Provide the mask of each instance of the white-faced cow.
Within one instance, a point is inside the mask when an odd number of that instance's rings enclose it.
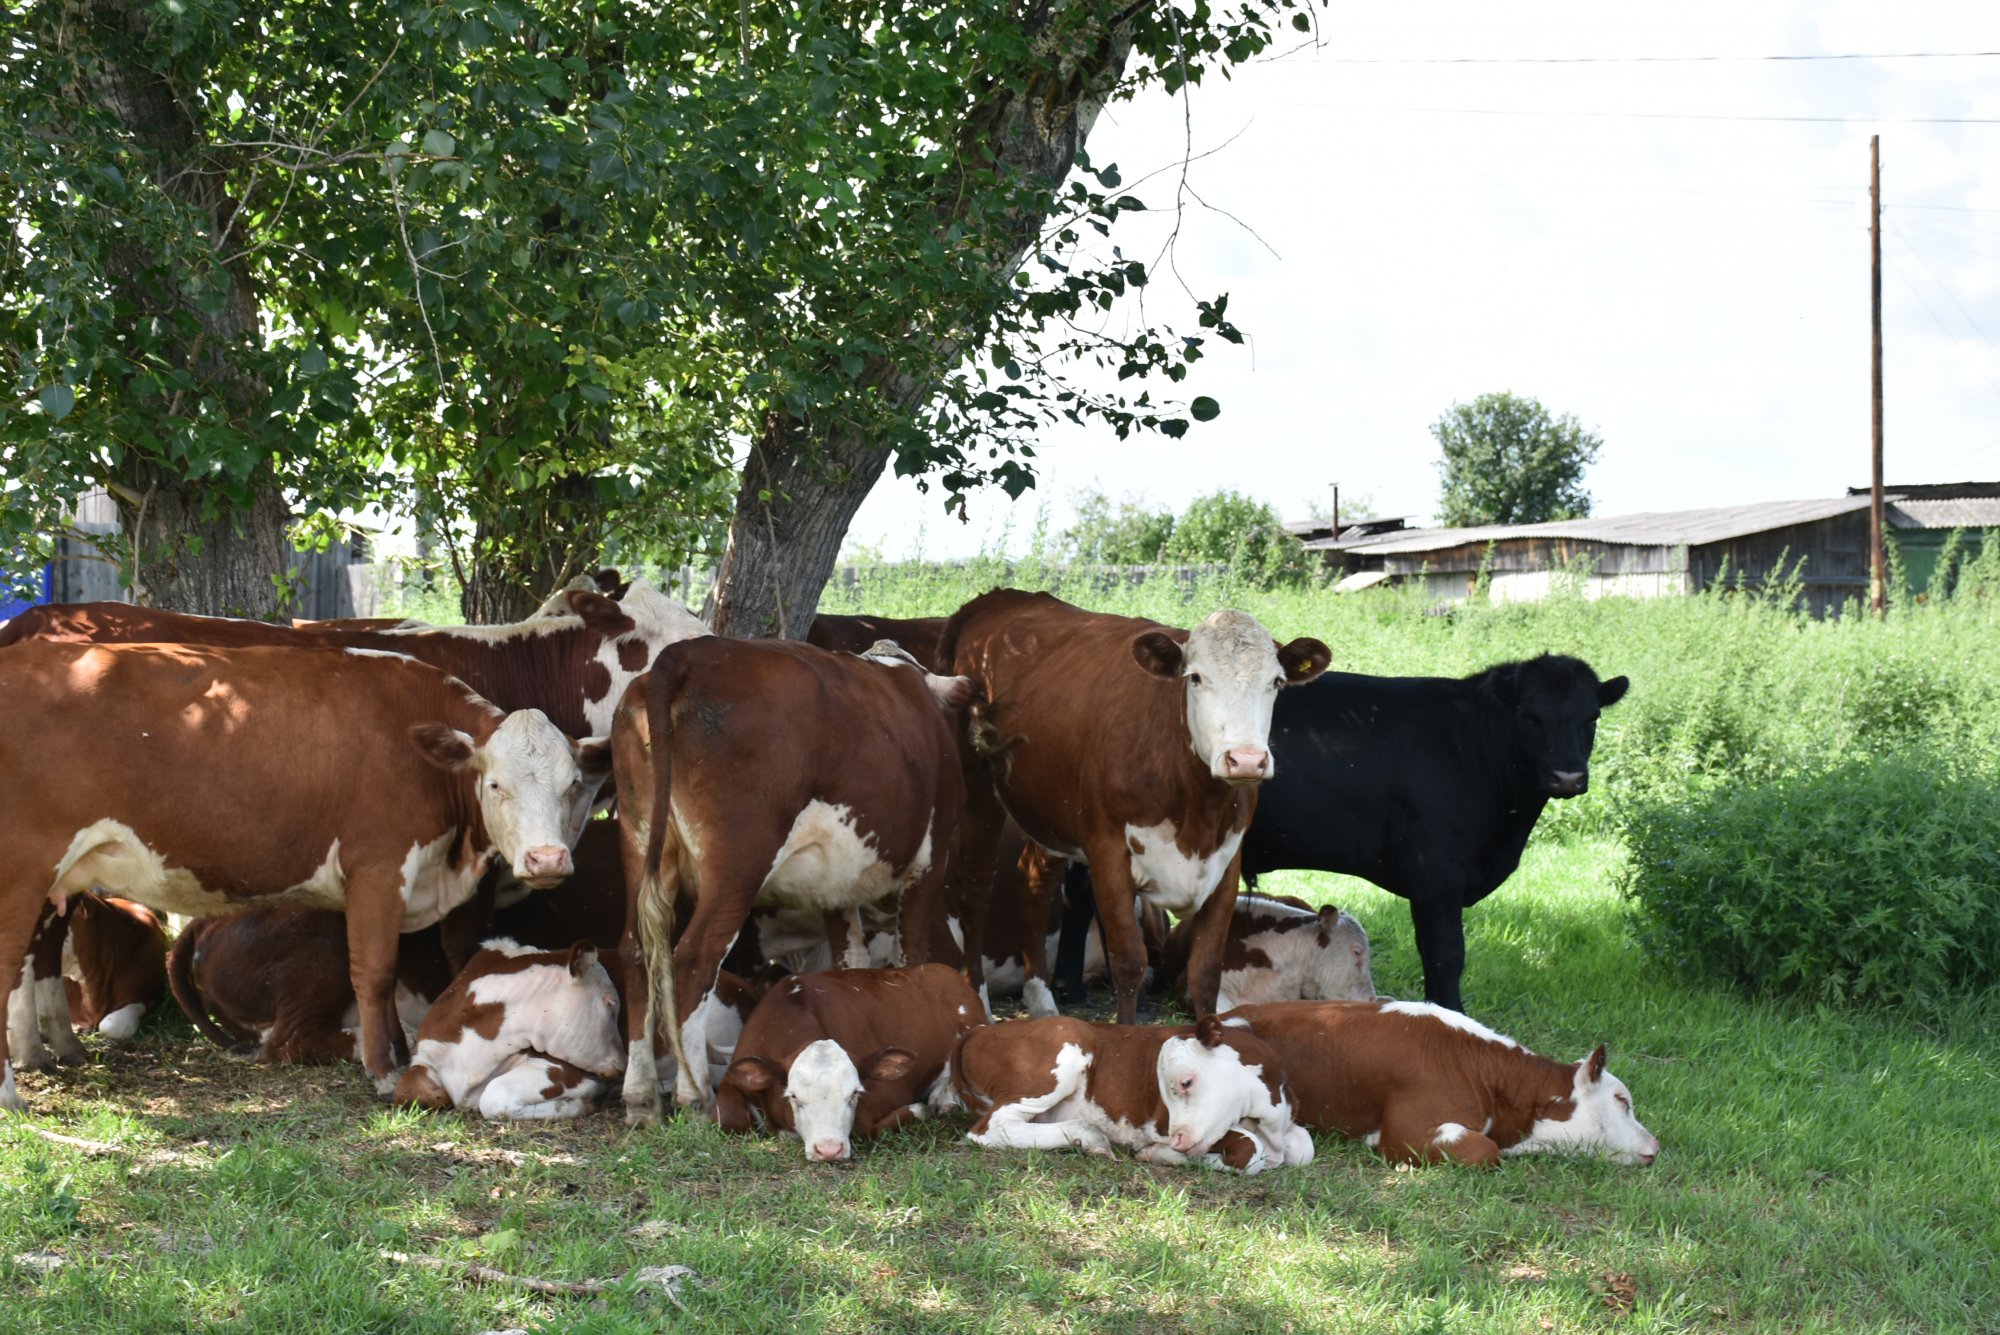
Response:
[[[1451,1009],[1419,1002],[1300,1002],[1242,1006],[1227,1018],[1246,1020],[1283,1060],[1301,1123],[1363,1141],[1394,1162],[1418,1164],[1449,1159],[1490,1168],[1503,1156],[1542,1152],[1589,1153],[1627,1164],[1651,1164],[1660,1144],[1635,1118],[1628,1087],[1606,1071],[1603,1044],[1580,1061],[1565,1063],[1542,1057]]]
[[[1143,1161],[1236,1168],[1247,1173],[1310,1162],[1314,1152],[1309,1134],[1297,1124],[1279,1057],[1245,1024],[1210,1015],[1193,1026],[1110,1026],[1060,1016],[992,1025],[967,1036],[952,1060],[952,1077],[962,1103],[978,1117],[967,1139],[988,1148],[1065,1149],[1108,1155],[1114,1145],[1132,1149]]]
[[[986,1024],[984,1009],[961,974],[946,964],[929,964],[914,968],[841,970],[793,976],[772,985],[749,1018],[716,1093],[715,1121],[726,1130],[745,1133],[760,1125],[798,1136],[810,1161],[835,1162],[850,1159],[854,1138],[867,1139],[957,1105],[947,1070],[951,1054],[963,1036]]]
[[[395,1103],[432,1109],[467,1108],[493,1119],[554,1119],[578,1117],[589,1111],[624,1065],[616,991],[595,947],[581,940],[562,952],[537,951],[497,937],[472,958],[425,1015],[412,1063],[394,1090]]]
[[[1239,847],[1261,783],[1275,771],[1269,736],[1273,705],[1283,688],[1308,682],[1324,670],[1331,656],[1323,642],[1302,638],[1282,646],[1247,612],[1220,610],[1188,632],[1140,619],[1087,612],[1047,595],[1001,589],[973,599],[950,618],[939,645],[939,667],[971,678],[976,692],[967,723],[969,785],[960,885],[969,969],[979,969],[984,913],[1003,808],[1035,842],[1058,856],[1083,858],[1091,865],[1122,1023],[1135,1021],[1146,960],[1132,906],[1135,894],[1176,916],[1197,918],[1189,975],[1197,1014],[1213,1010],[1225,935],[1237,891]]]
[[[283,902],[345,909],[365,1066],[386,1092],[405,1045],[392,1006],[398,935],[433,923],[472,893],[488,863],[498,856],[529,884],[554,884],[571,872],[571,848],[609,764],[604,742],[576,743],[535,710],[504,713],[443,672],[398,655],[353,651],[21,642],[0,653],[0,773],[42,777],[0,789],[0,864],[12,879],[0,888],[0,959],[21,959],[44,902],[95,888],[171,912],[197,917]],[[4,1051],[0,1054],[0,1107],[22,1107]]]
[[[965,799],[948,711],[964,701],[967,683],[930,675],[897,655],[858,657],[795,643],[710,637],[675,644],[662,653],[645,682],[628,689],[614,734],[618,803],[630,898],[627,967],[629,1053],[625,1094],[628,1121],[657,1119],[660,1095],[650,1036],[660,1011],[679,1069],[675,1092],[683,1103],[706,1107],[711,1096],[706,1063],[687,1059],[703,1052],[705,1014],[720,965],[758,902],[836,912],[902,895],[901,926],[907,962],[924,964],[943,906],[942,883]],[[678,896],[692,902],[692,912],[671,951]]]

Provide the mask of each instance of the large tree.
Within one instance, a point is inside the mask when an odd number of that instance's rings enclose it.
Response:
[[[1081,148],[1104,101],[1150,85],[1173,89],[1262,51],[1293,0],[1250,0],[1231,10],[1059,0],[918,7],[841,1],[727,7],[433,3],[242,10],[224,0],[32,0],[0,56],[0,194],[24,228],[0,268],[3,338],[22,404],[0,431],[8,499],[0,552],[45,556],[61,504],[88,484],[107,483],[127,506],[128,560],[158,602],[199,610],[268,613],[278,606],[276,534],[289,517],[373,501],[421,513],[461,561],[473,616],[504,616],[611,540],[692,545],[716,512],[734,508],[713,609],[719,628],[738,634],[801,633],[854,510],[885,468],[936,476],[949,499],[990,481],[1016,493],[1032,481],[1031,431],[1055,416],[1178,433],[1216,408],[1155,403],[1147,378],[1183,379],[1202,341],[1154,329],[1111,338],[1084,321],[1148,278],[1143,264],[1081,245],[1141,204]],[[1068,372],[1083,357],[1117,368],[1126,393],[1087,393]],[[1220,298],[1200,306],[1210,333],[1236,339]],[[746,454],[733,502],[719,480],[731,450]]]
[[[1438,466],[1443,486],[1437,522],[1450,527],[1535,523],[1589,515],[1591,500],[1583,485],[1584,470],[1594,461],[1603,442],[1571,415],[1554,416],[1534,398],[1500,392],[1481,395],[1470,403],[1457,403],[1429,428],[1444,455]]]

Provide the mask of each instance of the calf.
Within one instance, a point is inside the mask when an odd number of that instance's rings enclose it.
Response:
[[[256,1043],[258,1061],[268,1064],[317,1064],[355,1060],[359,1011],[352,982],[345,914],[295,905],[194,920],[177,936],[168,959],[168,977],[175,998],[198,1030],[220,1046]],[[394,1006],[401,1028],[412,1032],[453,979],[437,926],[399,937],[396,956]]]
[[[489,1118],[546,1119],[578,1117],[591,1109],[604,1084],[624,1069],[616,992],[595,948],[582,940],[564,952],[538,952],[498,937],[472,958],[425,1016],[412,1063],[395,1089],[393,1102],[433,1109],[472,1108]]]
[[[553,885],[571,872],[570,850],[606,770],[606,746],[570,740],[535,709],[504,713],[443,672],[398,655],[349,651],[24,641],[0,651],[0,773],[38,776],[0,790],[0,961],[22,959],[43,903],[95,888],[165,910],[197,917],[281,903],[344,909],[366,1068],[386,1093],[406,1046],[392,1009],[398,935],[432,924],[471,895],[489,862],[502,858],[528,884]],[[0,1108],[21,1109],[7,1052],[0,1049]]]
[[[1238,888],[1238,851],[1261,783],[1275,772],[1269,742],[1271,709],[1282,688],[1308,682],[1325,669],[1331,654],[1322,642],[1301,638],[1281,647],[1254,618],[1240,611],[1218,611],[1189,632],[1138,619],[1091,613],[1045,595],[1002,589],[976,597],[952,616],[939,640],[938,667],[971,677],[976,692],[966,732],[969,785],[961,886],[968,969],[979,982],[986,901],[1004,809],[1041,848],[1090,863],[1122,1021],[1135,1020],[1146,960],[1132,906],[1135,894],[1177,916],[1197,918],[1189,970],[1195,1011],[1213,1010],[1226,931]],[[1028,941],[1028,975],[1037,977],[1038,941]]]
[[[1108,1155],[1113,1144],[1136,1150],[1142,1161],[1235,1167],[1247,1173],[1310,1162],[1314,1152],[1309,1134],[1295,1123],[1292,1103],[1278,1057],[1247,1024],[1210,1015],[1191,1027],[1113,1026],[1060,1017],[1002,1023],[974,1032],[958,1049],[952,1060],[952,1079],[961,1101],[979,1117],[967,1139],[986,1147],[1056,1149],[1071,1147]]]
[[[1369,936],[1357,920],[1332,905],[1316,909],[1296,899],[1247,893],[1240,896],[1229,929],[1217,1005],[1224,1010],[1252,1003],[1292,1000],[1374,1000]],[[1185,995],[1185,972],[1189,946],[1185,925],[1168,939],[1160,974]]]
[[[144,906],[87,892],[74,896],[64,915],[46,905],[32,939],[21,979],[8,1000],[9,1047],[17,1066],[44,1070],[54,1060],[70,1065],[85,1058],[75,1030],[97,1031],[116,1039],[131,1039],[145,1014],[165,997],[167,940],[160,915]]]
[[[752,1013],[716,1093],[715,1119],[726,1131],[747,1132],[757,1123],[800,1137],[808,1160],[830,1162],[850,1159],[853,1137],[868,1139],[953,1105],[948,1067],[952,1051],[964,1036],[986,1023],[979,999],[958,971],[941,963],[916,968],[845,970],[793,976],[774,985]]]
[[[702,1027],[719,966],[759,902],[838,912],[901,895],[900,931],[909,963],[925,963],[943,908],[942,884],[965,797],[948,710],[964,702],[966,682],[936,677],[894,655],[855,657],[795,643],[706,637],[667,647],[645,681],[627,690],[614,735],[614,759],[627,883],[627,1119],[657,1119],[661,1094],[650,1041],[660,1012],[676,1059],[678,1099],[704,1107],[712,1097],[706,1065],[687,1058],[703,1048]],[[670,950],[681,897],[693,904],[684,929]]]
[[[1635,1119],[1628,1087],[1606,1071],[1604,1045],[1575,1063],[1547,1060],[1453,1010],[1426,1003],[1305,1001],[1244,1006],[1230,1015],[1247,1021],[1284,1061],[1301,1123],[1364,1141],[1393,1162],[1419,1164],[1448,1159],[1491,1167],[1503,1156],[1555,1150],[1594,1154],[1625,1164],[1652,1164],[1660,1143]]]

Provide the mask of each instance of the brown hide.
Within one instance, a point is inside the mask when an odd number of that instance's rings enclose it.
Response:
[[[662,905],[691,905],[673,952],[675,1034],[711,990],[724,956],[744,925],[798,818],[815,803],[841,810],[902,890],[900,922],[908,963],[923,964],[944,909],[942,888],[964,800],[952,722],[918,670],[788,642],[705,637],[670,645],[621,701],[612,741],[631,925]],[[635,1003],[650,993],[643,952],[627,937],[628,1040],[638,1046],[650,1008]],[[814,906],[835,910],[861,903],[869,890],[855,884],[820,884]],[[627,1079],[628,1118],[649,1116],[642,1072]],[[928,842],[929,869],[918,876],[917,856]],[[706,1071],[689,1076],[705,1090]]]
[[[168,944],[161,915],[150,908],[121,899],[88,893],[75,896],[70,907],[68,934],[79,978],[68,979],[72,1022],[85,1033],[95,1029],[106,1016],[134,1003],[152,1010],[167,993],[166,957]],[[59,939],[56,957],[47,973],[38,955],[36,977],[45,978],[62,971]]]
[[[1378,1151],[1393,1162],[1422,1163],[1450,1157],[1485,1166],[1496,1165],[1501,1151],[1527,1138],[1537,1117],[1565,1118],[1577,1066],[1542,1057],[1510,1043],[1494,1042],[1428,1016],[1385,1011],[1386,1002],[1293,1001],[1240,1006],[1229,1017],[1246,1019],[1283,1059],[1300,1124],[1358,1139],[1380,1132]],[[1437,1126],[1453,1122],[1472,1130],[1457,1143],[1439,1148],[1431,1144]]]
[[[735,1050],[734,1061],[765,1061],[788,1073],[796,1056],[814,1042],[830,1038],[846,1052],[863,1076],[864,1093],[854,1115],[853,1136],[868,1139],[903,1122],[907,1108],[924,1103],[927,1090],[945,1071],[953,1051],[963,1036],[985,1025],[984,1008],[961,974],[943,963],[914,968],[842,970],[792,976],[772,986],[752,1012]],[[795,1130],[782,1081],[747,1091],[728,1076],[717,1090],[714,1118],[726,1131],[752,1130],[751,1104],[762,1112],[766,1124],[782,1130]],[[915,1060],[889,1078],[871,1078],[869,1060],[886,1049],[901,1049]]]
[[[378,1080],[392,1070],[404,1043],[392,1013],[395,946],[404,916],[403,867],[415,846],[446,840],[451,865],[469,867],[490,853],[470,773],[437,769],[412,740],[413,725],[441,723],[484,743],[503,716],[460,684],[426,665],[395,657],[263,648],[231,649],[176,645],[102,645],[25,641],[0,654],[0,772],[39,775],[38,782],[9,784],[0,800],[0,866],[23,869],[57,868],[78,832],[107,819],[126,825],[163,862],[237,909],[258,906],[315,878],[338,840],[354,977],[361,985],[364,1057]],[[51,885],[39,869],[0,890],[0,958],[21,958]]]
[[[814,617],[806,637],[806,643],[831,651],[862,654],[880,640],[887,639],[897,643],[925,666],[934,670],[939,639],[947,619],[942,617],[905,619],[870,616],[852,616],[821,614]]]

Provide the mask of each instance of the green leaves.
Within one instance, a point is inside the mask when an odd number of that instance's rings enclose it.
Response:
[[[38,395],[39,402],[51,422],[59,422],[69,415],[75,403],[75,393],[66,385],[59,383],[51,383],[43,388]]]

